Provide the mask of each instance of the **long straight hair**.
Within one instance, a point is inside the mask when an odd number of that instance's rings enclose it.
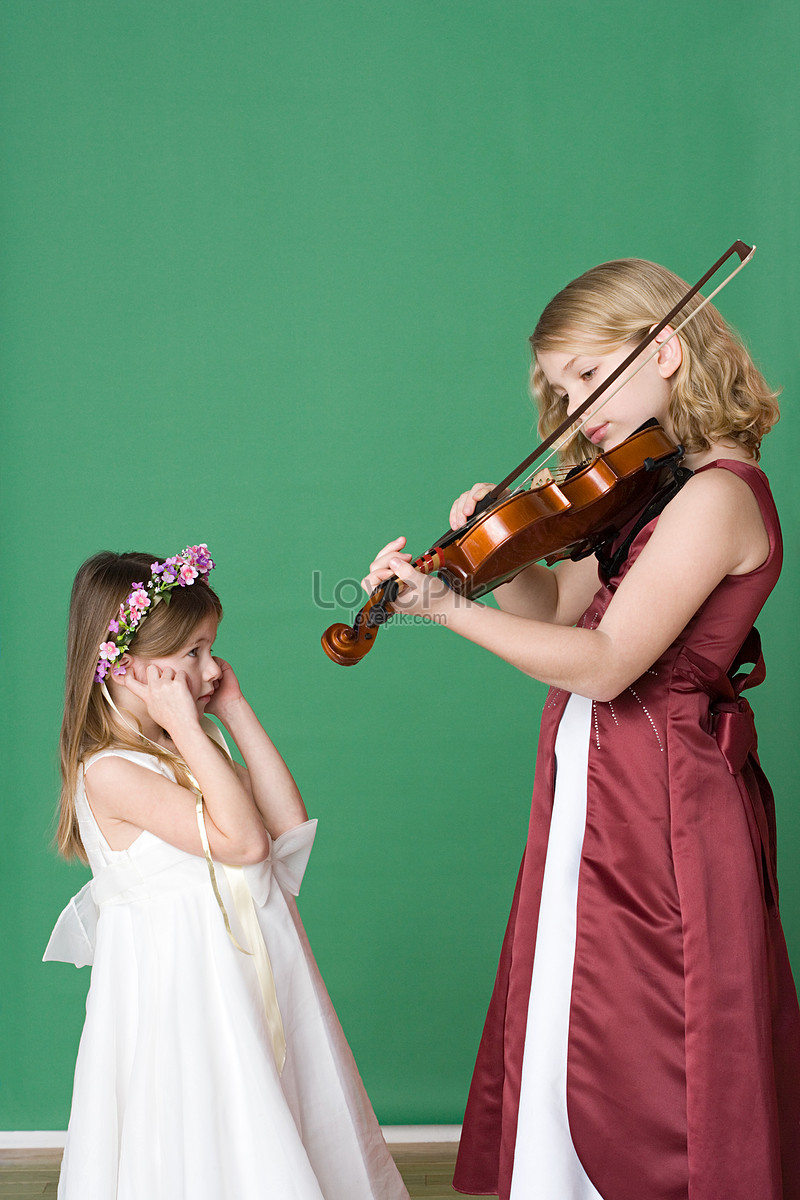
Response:
[[[188,769],[179,755],[157,747],[122,724],[104,698],[100,685],[93,681],[101,642],[107,639],[109,623],[131,591],[133,582],[148,579],[156,556],[134,552],[122,554],[104,551],[87,560],[79,569],[72,588],[68,626],[64,712],[60,735],[61,791],[58,828],[56,838],[59,851],[65,857],[88,861],[78,828],[75,799],[81,762],[90,754],[113,746],[153,754],[171,767],[179,784],[189,787]],[[209,615],[220,621],[223,609],[218,598],[202,576],[191,586],[174,588],[169,604],[161,602],[148,614],[136,636],[131,652],[146,658],[172,655],[189,641],[196,626]]]
[[[541,352],[556,349],[603,354],[627,345],[634,346],[678,302],[689,286],[665,267],[645,260],[619,259],[596,266],[566,285],[546,306],[530,339],[533,354],[531,389],[540,411],[539,430],[545,436],[567,416],[567,400],[552,389],[535,357]],[[737,335],[710,303],[677,335],[683,351],[682,363],[673,377],[669,414],[676,436],[689,454],[708,449],[712,441],[729,438],[746,449],[758,460],[761,440],[779,418],[776,392],[770,388]],[[579,433],[570,442],[563,459],[572,462],[594,458],[599,451]],[[699,307],[703,297],[696,295],[679,316],[678,321]],[[643,421],[653,414],[642,413]]]

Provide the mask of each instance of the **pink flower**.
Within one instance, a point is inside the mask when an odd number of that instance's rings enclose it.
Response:
[[[119,649],[114,642],[109,641],[100,644],[100,659],[112,662],[118,657],[120,653]]]
[[[207,544],[202,544],[188,548],[186,554],[190,562],[203,574],[207,574],[214,565],[208,552]]]
[[[136,610],[143,611],[149,607],[151,602],[147,592],[142,588],[131,593],[128,599],[128,603],[132,610]]]
[[[180,569],[179,573],[183,585],[191,585],[198,576],[199,573],[195,567],[188,563],[185,563]]]

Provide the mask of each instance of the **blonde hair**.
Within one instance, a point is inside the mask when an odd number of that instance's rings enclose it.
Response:
[[[151,753],[170,765],[180,785],[189,786],[188,768],[178,755],[159,749],[120,723],[94,680],[100,643],[108,636],[108,624],[131,591],[132,581],[147,580],[156,556],[133,552],[120,555],[106,550],[87,560],[79,569],[72,589],[68,626],[64,714],[61,728],[60,747],[62,788],[56,842],[62,856],[87,861],[78,826],[75,797],[81,761],[89,754],[112,746]],[[160,603],[140,626],[131,652],[148,659],[173,654],[189,641],[196,625],[209,615],[220,621],[223,609],[215,593],[201,576],[192,586],[173,590],[169,604]]]
[[[556,349],[606,353],[641,340],[674,306],[689,288],[686,283],[666,268],[646,260],[622,259],[598,265],[571,282],[547,304],[530,339],[533,355],[530,387],[540,412],[539,429],[544,437],[567,416],[567,400],[554,392],[535,358],[541,352]],[[689,454],[708,449],[712,442],[725,438],[736,442],[758,458],[761,440],[779,418],[776,391],[771,390],[740,339],[710,303],[677,335],[683,350],[682,361],[672,380],[669,414],[676,436]],[[593,458],[599,451],[581,434],[576,435],[562,457],[571,462]],[[680,312],[675,324],[700,306],[703,298],[697,294]]]

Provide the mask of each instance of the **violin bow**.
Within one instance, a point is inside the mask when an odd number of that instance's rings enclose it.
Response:
[[[731,246],[645,337],[634,348],[631,352],[572,414],[551,432],[545,440],[479,502],[470,521],[479,516],[493,503],[514,480],[533,463],[582,417],[596,400],[603,394],[653,341],[733,254],[738,254],[740,263],[697,308],[685,318],[683,322],[605,399],[604,404],[624,386],[659,352],[660,348],[670,340],[716,296],[752,258],[756,250],[755,245],[749,246],[741,240],[736,240]],[[568,438],[553,449],[554,454],[570,439]],[[577,429],[569,436],[574,436]]]

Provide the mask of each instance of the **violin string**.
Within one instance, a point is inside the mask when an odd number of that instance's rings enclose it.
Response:
[[[695,318],[753,257],[756,249],[755,244],[745,259],[690,313],[683,320],[668,337],[658,344],[643,361],[611,390],[592,411],[584,416],[573,430],[567,432],[557,444],[551,448],[547,456],[536,465],[515,489],[514,494],[544,468],[548,462],[577,436],[590,418],[595,416],[602,408],[654,358],[659,354],[661,349],[679,333],[689,322]]]

